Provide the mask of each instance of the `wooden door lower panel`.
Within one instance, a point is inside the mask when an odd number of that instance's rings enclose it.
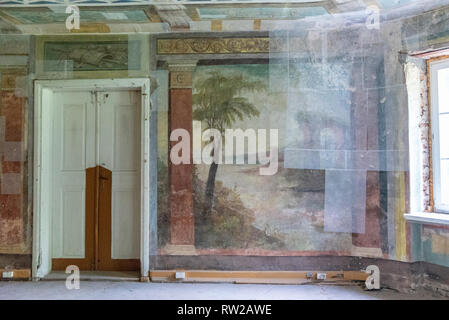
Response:
[[[95,210],[96,202],[97,176],[97,167],[87,168],[86,171],[85,206],[85,259],[75,258],[56,258],[52,259],[52,270],[66,270],[67,266],[72,265],[76,265],[81,270],[85,271],[94,270],[95,266]]]
[[[111,255],[112,233],[112,219],[111,215],[112,193],[112,172],[105,168],[99,166],[86,169],[85,231],[85,259],[80,259],[60,258],[52,259],[52,270],[66,270],[67,266],[72,265],[76,265],[80,270],[85,271],[95,270],[102,271],[136,271],[140,269],[140,259],[112,259]]]
[[[66,270],[68,266],[73,265],[77,266],[81,271],[91,271],[94,269],[91,262],[84,259],[86,258],[82,259],[56,258],[52,260],[52,270],[57,271],[64,271]]]
[[[97,270],[112,271],[135,271],[140,269],[140,259],[112,259],[112,189],[112,172],[109,170],[100,166],[99,168],[98,187],[98,251],[96,264],[97,266]]]

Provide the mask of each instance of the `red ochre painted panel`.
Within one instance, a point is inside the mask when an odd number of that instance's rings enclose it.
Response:
[[[18,141],[23,141],[24,131],[24,98],[18,97],[13,92],[7,91],[2,91],[2,99],[0,112],[0,116],[4,116],[6,121],[5,132],[5,141],[17,142]]]
[[[27,220],[24,216],[25,195],[24,194],[24,174],[25,162],[20,160],[25,159],[22,148],[25,134],[25,98],[19,97],[15,95],[14,91],[1,91],[0,114],[4,121],[4,128],[0,128],[0,143],[1,147],[0,154],[0,253],[23,253],[25,248],[29,247],[30,243],[26,243],[25,234],[25,225]]]
[[[184,164],[176,165],[170,164],[170,208],[170,244],[175,245],[194,245],[194,225],[193,202],[192,169],[192,164]],[[186,129],[189,133],[192,138],[192,89],[170,89],[170,127],[171,131],[178,129]],[[178,142],[172,142],[171,146],[175,145]],[[192,153],[189,158],[192,160]]]

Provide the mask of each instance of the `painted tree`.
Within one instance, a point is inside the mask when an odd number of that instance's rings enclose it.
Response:
[[[258,91],[265,88],[263,81],[245,79],[242,74],[224,75],[219,72],[215,71],[210,73],[210,76],[195,83],[195,92],[193,95],[193,103],[196,107],[193,113],[193,119],[200,121],[206,125],[205,130],[214,128],[220,131],[223,136],[226,128],[232,128],[233,123],[238,120],[242,120],[256,116],[260,114],[256,107],[243,96],[242,93]],[[214,162],[210,166],[206,186],[203,213],[208,214],[212,209],[216,175],[218,168],[218,164]]]

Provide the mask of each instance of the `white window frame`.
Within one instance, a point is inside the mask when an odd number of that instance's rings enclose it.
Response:
[[[433,187],[433,191],[434,211],[441,213],[449,213],[449,204],[442,203],[441,198],[441,185],[440,162],[440,139],[439,120],[440,112],[439,114],[438,83],[438,71],[449,68],[449,59],[434,61],[429,63],[430,73],[430,97],[432,141],[432,147]]]

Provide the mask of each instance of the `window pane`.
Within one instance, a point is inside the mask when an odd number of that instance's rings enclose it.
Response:
[[[440,116],[439,126],[440,134],[439,132],[440,148],[440,158],[449,158],[449,114],[443,114],[441,115]]]
[[[446,205],[449,205],[449,160],[447,159],[446,159],[441,161],[441,202]]]
[[[438,85],[439,105],[439,111],[440,113],[444,113],[449,112],[449,68],[445,69],[443,69],[438,72]]]

